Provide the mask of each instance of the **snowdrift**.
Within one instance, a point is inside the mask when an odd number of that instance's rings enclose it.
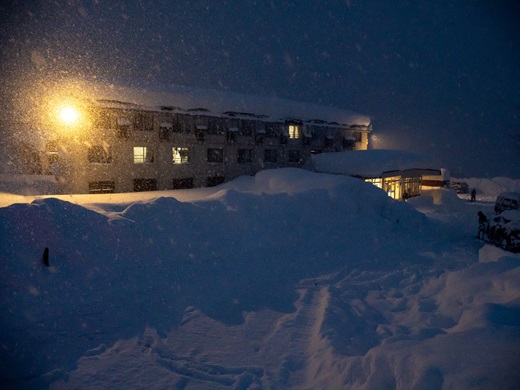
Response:
[[[469,203],[448,197],[450,209],[432,217],[441,206],[418,201],[420,212],[409,203],[395,202],[374,186],[353,178],[313,173],[296,169],[279,169],[241,178],[215,188],[125,195],[46,197],[0,208],[0,293],[1,315],[0,382],[3,388],[42,389],[109,388],[257,388],[359,388],[513,388],[520,378],[517,370],[520,345],[520,257],[514,254],[495,254],[492,262],[477,262],[482,243],[469,234],[475,211]],[[42,263],[43,248],[49,248],[49,268]],[[454,209],[460,213],[451,221]]]

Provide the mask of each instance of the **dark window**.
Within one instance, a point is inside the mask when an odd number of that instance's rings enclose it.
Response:
[[[167,140],[169,137],[169,129],[165,127],[160,127],[159,132],[159,138],[163,140]]]
[[[209,119],[208,117],[198,116],[194,118],[194,120],[196,129],[205,131],[206,133],[208,130],[208,123]]]
[[[237,159],[238,163],[251,163],[252,161],[253,150],[251,149],[238,149],[237,155]]]
[[[355,140],[352,138],[348,137],[344,137],[342,140],[342,145],[343,149],[351,150],[353,148],[355,144]]]
[[[227,132],[226,133],[226,139],[228,143],[235,143],[237,139],[237,131],[232,128],[230,130],[229,128]]]
[[[278,125],[270,123],[267,123],[265,127],[266,135],[266,137],[274,138],[278,136]]]
[[[134,179],[134,191],[136,192],[149,191],[156,191],[157,189],[157,180],[155,179]]]
[[[196,129],[196,137],[197,141],[202,142],[206,141],[205,140],[206,132],[203,130]]]
[[[93,194],[100,193],[114,193],[115,191],[115,182],[113,181],[96,181],[94,182],[89,182],[89,193]]]
[[[59,158],[58,149],[57,144],[53,142],[49,142],[46,146],[46,151],[48,159],[48,164],[51,165],[57,163]]]
[[[131,122],[128,118],[129,113],[125,116],[122,116],[117,118],[117,136],[121,138],[127,138],[129,137]]]
[[[299,163],[300,161],[300,151],[298,150],[289,150],[288,153],[288,161],[292,163]]]
[[[160,124],[159,131],[159,138],[164,140],[165,139],[169,139],[170,132],[172,131],[173,127],[173,125],[171,121],[165,121]]]
[[[128,125],[118,125],[117,130],[117,136],[120,138],[128,138],[129,136],[130,130],[130,126]]]
[[[109,147],[105,147],[101,145],[95,145],[88,149],[88,161],[91,163],[111,163],[112,159],[111,152]]]
[[[208,177],[206,181],[206,186],[209,187],[213,187],[221,184],[224,183],[225,179],[225,177],[221,176],[214,176],[212,177]]]
[[[214,163],[222,163],[223,161],[223,148],[208,148],[207,151],[207,162]]]
[[[253,122],[249,120],[241,120],[240,122],[240,126],[239,131],[241,135],[250,136],[252,135],[253,129]]]
[[[326,135],[324,141],[324,146],[327,147],[332,147],[334,142],[334,138],[328,135]]]
[[[227,124],[228,130],[236,132],[238,132],[240,124],[238,119],[228,119]]]
[[[267,162],[272,163],[276,163],[277,161],[277,150],[275,149],[266,149],[265,152],[264,161]]]
[[[188,133],[192,133],[194,128],[196,128],[195,123],[195,121],[193,117],[189,115],[181,115],[180,117],[179,115],[178,125],[179,123],[180,131],[178,132]]]
[[[115,122],[108,112],[102,110],[94,114],[94,127],[104,129],[110,129],[114,127]]]
[[[58,157],[58,153],[56,152],[49,152],[47,156],[48,158],[48,164],[51,165],[52,165],[58,162],[59,158]]]
[[[42,170],[40,158],[40,153],[31,145],[25,142],[21,142],[15,147],[16,153],[20,156],[22,164],[20,164],[20,173],[25,174],[42,174]]]
[[[187,120],[185,116],[176,116],[176,121],[174,122],[172,132],[177,133],[182,133],[189,132],[187,128],[188,127]]]
[[[193,188],[193,178],[174,178],[173,180],[173,184],[172,188],[175,189],[188,189]]]
[[[207,129],[208,134],[219,135],[225,134],[224,133],[224,126],[221,120],[219,119],[214,118],[210,118],[209,120],[208,118],[208,131]]]
[[[320,140],[323,136],[323,127],[315,126],[311,126],[312,139],[315,140]]]
[[[151,113],[138,113],[135,115],[134,122],[134,126],[135,130],[140,131],[153,131],[153,114]]]

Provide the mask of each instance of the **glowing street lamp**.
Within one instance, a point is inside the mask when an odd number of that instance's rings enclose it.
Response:
[[[72,106],[64,106],[59,109],[58,116],[59,121],[62,123],[69,126],[74,124],[77,123],[80,115],[78,110]]]

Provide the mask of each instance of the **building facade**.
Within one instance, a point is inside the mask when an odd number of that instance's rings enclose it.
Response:
[[[79,109],[81,114],[67,125],[67,131],[58,131],[47,141],[43,168],[46,173],[55,175],[64,193],[100,193],[167,190],[214,186],[242,175],[253,175],[263,169],[282,167],[301,167],[312,154],[367,149],[371,125],[366,120],[341,123],[317,117],[308,118],[297,112],[278,118],[261,112],[240,112],[229,110],[218,112],[201,107],[184,109],[174,106],[152,106],[105,99],[84,101]]]
[[[409,151],[374,149],[373,150],[357,151],[349,153],[332,153],[313,155],[306,164],[307,169],[318,172],[352,176],[370,183],[381,189],[390,197],[397,200],[405,200],[412,197],[421,195],[424,191],[448,187],[450,176],[449,170],[440,168],[440,163],[429,156]]]

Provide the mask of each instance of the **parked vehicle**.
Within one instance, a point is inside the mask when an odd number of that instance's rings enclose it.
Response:
[[[520,210],[508,210],[497,215],[487,222],[488,223],[481,224],[478,235],[480,239],[491,242],[505,250],[508,250],[514,252],[520,251]]]
[[[494,210],[497,215],[507,210],[518,210],[520,206],[520,193],[512,192],[503,192],[497,197]]]

